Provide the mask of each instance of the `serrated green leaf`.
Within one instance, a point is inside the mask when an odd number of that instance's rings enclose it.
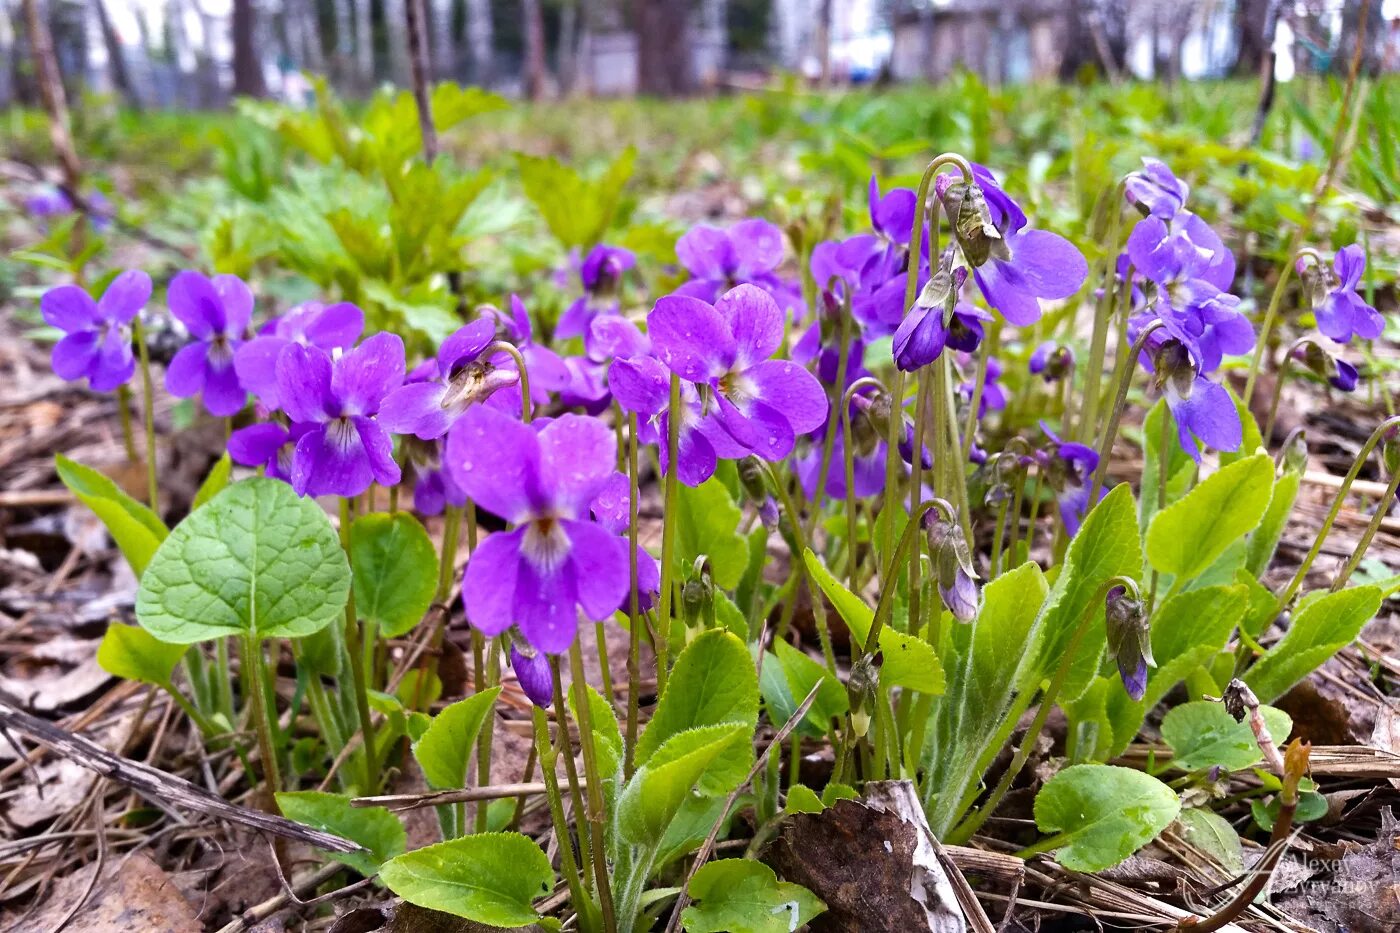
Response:
[[[798,784],[790,787],[787,793],[784,807],[782,812],[786,814],[795,813],[820,813],[827,807],[814,791],[804,785]]]
[[[164,687],[170,685],[174,670],[188,649],[188,644],[172,644],[161,641],[140,627],[113,623],[108,627],[97,650],[96,659],[101,668],[111,674],[121,678]]]
[[[798,884],[779,881],[771,868],[759,861],[735,858],[712,861],[701,867],[689,881],[688,891],[693,903],[682,912],[682,924],[687,933],[787,933],[803,926],[826,909],[826,905],[809,890]]]
[[[375,875],[383,863],[403,853],[406,845],[406,831],[400,819],[389,811],[378,808],[356,808],[351,806],[349,795],[315,791],[277,792],[276,799],[283,815],[292,820],[351,840],[368,849],[367,853],[325,853],[331,858],[349,866],[368,878]]]
[[[378,625],[382,636],[393,638],[404,635],[420,622],[432,602],[437,584],[438,560],[431,539],[416,518],[405,512],[392,513],[370,513],[355,520],[350,530],[350,556],[353,575],[356,612],[362,620]]]
[[[1267,507],[1272,493],[1274,468],[1272,459],[1267,454],[1258,454],[1238,461],[1222,468],[1199,484],[1189,493],[1154,516],[1147,534],[1147,556],[1153,567],[1161,572],[1188,580],[1195,577],[1207,568],[1232,544],[1257,526]]]
[[[1150,671],[1144,702],[1147,708],[1155,706],[1169,690],[1195,670],[1206,665],[1214,655],[1223,649],[1247,608],[1248,592],[1242,585],[1208,587],[1177,594],[1160,607],[1152,619],[1151,641],[1153,654],[1158,666]]]
[[[817,694],[804,720],[820,733],[826,733],[831,727],[831,720],[845,715],[849,708],[849,697],[843,685],[822,665],[784,640],[774,641],[774,659],[782,670],[793,705],[793,711],[812,689],[820,683]]]
[[[350,590],[350,568],[327,516],[313,500],[297,496],[286,483],[268,478],[254,478],[231,485],[181,522],[155,553],[141,581],[136,608],[138,622],[159,639],[175,643],[189,643],[231,635],[249,635],[260,638],[304,636],[316,632],[341,616]]]
[[[757,723],[758,697],[757,674],[744,643],[733,634],[720,630],[711,630],[702,634],[688,645],[677,660],[655,714],[638,740],[635,756],[639,765],[646,764],[667,741],[687,730],[721,724],[742,724],[751,734]],[[725,793],[742,779],[752,761],[752,747],[735,745],[732,752],[706,776],[706,793]]]
[[[803,556],[809,575],[831,602],[851,632],[853,644],[864,645],[873,621],[874,612],[865,602],[836,580],[817,555],[808,548]]]
[[[1107,765],[1087,764],[1068,767],[1054,776],[1037,794],[1034,804],[1035,821],[1042,832],[1057,834],[1056,861],[1073,871],[1098,872],[1120,863],[1153,839],[1174,820],[1180,811],[1180,802],[1171,788],[1149,775],[1133,769]]]
[[[635,844],[653,844],[663,837],[671,821],[696,789],[704,789],[707,773],[713,764],[742,757],[745,753],[752,759],[752,727],[741,724],[723,723],[697,728],[674,734],[641,765],[624,787],[617,801],[617,826],[622,839]],[[742,775],[723,790],[712,789],[715,795],[725,793],[743,779]],[[723,771],[733,770],[721,765]]]
[[[1271,562],[1286,525],[1300,487],[1301,473],[1289,470],[1275,482],[1268,506],[1256,529],[1249,535],[1246,567],[1256,577],[1263,575]]]
[[[615,710],[594,688],[585,684],[592,729],[590,740],[595,748],[600,773],[605,780],[612,778],[623,758],[624,746]],[[567,692],[567,704],[575,722],[579,722],[575,688],[571,686]]]
[[[531,902],[550,893],[555,876],[546,855],[533,841],[518,833],[490,833],[467,836],[408,852],[383,864],[379,877],[395,894],[418,906],[447,913],[492,926],[515,927],[534,923],[539,917]]]
[[[449,705],[436,715],[423,735],[413,746],[414,755],[430,785],[440,789],[455,789],[465,787],[468,760],[474,750],[477,737],[502,688],[496,686]]]
[[[738,530],[742,513],[722,481],[717,476],[696,487],[681,485],[678,490],[677,509],[679,516],[675,553],[677,573],[683,572],[683,567],[692,566],[702,554],[716,586],[728,590],[735,588],[742,579],[749,557],[748,543]]]
[[[1248,720],[1237,722],[1225,709],[1222,703],[1202,700],[1185,703],[1169,710],[1163,720],[1161,730],[1163,739],[1173,750],[1173,763],[1181,769],[1191,771],[1218,766],[1230,771],[1243,770],[1261,761],[1263,756]],[[1281,748],[1292,728],[1292,720],[1286,713],[1273,707],[1261,706],[1260,711],[1270,735],[1276,746]]]
[[[165,525],[151,509],[125,493],[107,476],[59,454],[55,458],[56,469],[60,479],[69,490],[101,519],[137,577],[141,577],[160,545],[168,535]]]
[[[1355,639],[1365,625],[1380,610],[1381,591],[1372,585],[1345,589],[1316,598],[1299,609],[1283,638],[1272,647],[1249,668],[1243,679],[1263,702],[1271,702]]]

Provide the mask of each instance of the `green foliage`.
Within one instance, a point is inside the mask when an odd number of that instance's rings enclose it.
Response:
[[[1242,845],[1238,834],[1229,822],[1209,809],[1192,807],[1183,809],[1177,818],[1181,836],[1188,842],[1214,859],[1227,874],[1241,874],[1244,870]]]
[[[350,555],[356,611],[362,620],[378,625],[384,637],[397,637],[407,633],[421,620],[431,604],[437,584],[438,560],[432,541],[418,520],[405,511],[392,514],[376,513],[364,515],[354,521],[350,534]]]
[[[168,532],[163,522],[150,508],[127,495],[109,477],[58,454],[55,458],[56,469],[60,479],[77,497],[101,519],[137,577],[141,577]]]
[[[550,893],[555,876],[546,855],[533,841],[518,833],[487,833],[463,837],[402,854],[383,864],[379,877],[395,894],[418,906],[447,913],[490,926],[516,927],[534,923],[539,917],[531,902]]]
[[[1218,766],[1230,771],[1242,770],[1258,763],[1263,756],[1248,720],[1237,722],[1219,702],[1201,700],[1183,704],[1168,711],[1161,725],[1162,738],[1172,747],[1174,764],[1181,769],[1191,771]],[[1292,728],[1292,720],[1285,712],[1264,705],[1260,710],[1269,733],[1277,747],[1282,748]]]
[[[178,525],[156,552],[142,578],[136,606],[138,622],[160,640],[187,644],[228,635],[248,635],[259,638],[306,636],[321,629],[341,615],[350,589],[350,568],[328,518],[315,501],[297,496],[285,482],[255,477],[228,487]]]
[[[804,721],[817,734],[829,732],[832,719],[844,716],[850,707],[846,689],[823,665],[785,641],[774,642],[774,652],[765,659],[764,681],[768,682],[775,676],[781,676],[786,689],[778,693],[769,688],[764,694],[769,716],[784,722],[796,711],[797,706],[816,685],[821,684]],[[769,668],[771,664],[775,674],[770,675]]]
[[[1152,840],[1176,818],[1181,808],[1175,793],[1160,780],[1133,769],[1107,765],[1086,764],[1069,767],[1056,774],[1036,795],[1033,814],[1041,831],[1056,834],[1053,839],[1036,847],[1042,850],[1054,846],[1056,860],[1069,869],[1082,872],[1099,872],[1121,862]]]
[[[400,819],[389,811],[377,808],[356,808],[351,806],[349,795],[314,791],[278,792],[275,799],[284,816],[297,822],[350,839],[364,847],[368,852],[344,853],[326,852],[328,856],[349,866],[367,877],[375,875],[383,863],[403,853],[406,845],[406,831]]]
[[[702,555],[716,586],[728,590],[734,589],[742,578],[747,567],[750,553],[748,543],[737,529],[742,513],[722,480],[717,475],[696,487],[679,485],[677,498],[678,526],[676,532],[676,569],[683,579]]]
[[[778,880],[773,870],[761,862],[735,858],[709,862],[700,868],[689,882],[688,893],[695,902],[682,913],[682,924],[687,933],[787,933],[804,925],[826,909],[823,902],[803,886]]]
[[[617,213],[623,188],[632,174],[637,151],[629,146],[615,158],[599,178],[592,180],[552,158],[517,155],[517,164],[520,180],[526,195],[543,217],[549,230],[563,247],[586,250],[601,241],[613,222]]]
[[[722,723],[690,729],[671,735],[636,771],[624,787],[617,801],[617,824],[622,840],[639,845],[656,845],[694,789],[716,796],[725,793],[743,780],[743,773],[735,777],[730,763],[751,755],[752,728],[741,724]]]
[[[1231,545],[1257,526],[1269,503],[1272,494],[1274,467],[1269,455],[1259,454],[1238,461],[1222,468],[1154,517],[1147,532],[1147,555],[1154,569],[1188,581],[1206,570]]]
[[[1251,666],[1243,678],[1262,702],[1271,702],[1355,639],[1365,624],[1379,612],[1381,591],[1373,586],[1361,586],[1323,595],[1309,602],[1297,612],[1284,636]]]
[[[468,761],[475,747],[476,739],[502,688],[497,686],[482,691],[448,706],[436,715],[422,736],[413,746],[413,752],[429,783],[435,788],[452,789],[464,787]]]
[[[1177,439],[1173,421],[1164,399],[1160,399],[1149,411],[1145,418],[1142,430],[1144,465],[1140,481],[1139,513],[1140,528],[1149,528],[1157,511],[1161,471],[1162,434],[1165,420],[1167,461],[1165,466],[1167,481],[1164,500],[1169,504],[1180,499],[1190,487],[1196,468],[1195,464],[1182,448]]]
[[[113,623],[108,626],[95,658],[102,669],[116,677],[169,688],[175,668],[188,649],[187,644],[172,644],[161,641],[140,627]]]

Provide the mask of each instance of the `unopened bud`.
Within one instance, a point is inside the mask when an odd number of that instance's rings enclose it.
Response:
[[[1108,649],[1114,656],[1125,690],[1132,699],[1141,700],[1146,691],[1148,667],[1156,667],[1151,650],[1149,619],[1135,588],[1119,585],[1111,588],[1107,593],[1105,606]]]
[[[1285,472],[1294,473],[1302,473],[1306,468],[1309,453],[1305,433],[1300,429],[1293,432],[1286,441],[1283,449],[1281,458]]]
[[[510,650],[510,664],[522,690],[534,705],[546,709],[551,705],[553,698],[553,683],[548,656],[525,643],[517,644],[513,638]]]

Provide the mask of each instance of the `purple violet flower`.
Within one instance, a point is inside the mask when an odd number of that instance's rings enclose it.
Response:
[[[547,655],[543,652],[530,649],[528,654],[522,651],[512,642],[509,655],[511,667],[523,692],[534,705],[547,710],[552,704],[554,696],[552,673]]]
[[[800,290],[776,274],[785,254],[782,230],[766,220],[748,218],[725,230],[706,225],[697,225],[681,237],[676,244],[677,258],[693,278],[677,289],[676,294],[689,296],[713,305],[724,292],[739,284],[752,284],[768,292],[783,310],[796,314],[802,310]]]
[[[659,359],[673,372],[695,387],[703,419],[714,419],[737,445],[769,461],[781,460],[791,452],[797,437],[816,429],[825,421],[828,401],[819,381],[795,362],[769,359],[781,344],[784,328],[781,310],[767,293],[752,285],[739,285],[725,293],[715,305],[678,294],[660,299],[649,316],[649,335]],[[729,457],[716,449],[717,456]]]
[[[72,381],[86,377],[93,391],[109,392],[126,383],[134,373],[131,323],[148,302],[152,287],[150,277],[140,270],[128,270],[115,277],[97,301],[77,285],[62,285],[46,291],[39,302],[44,321],[66,333],[53,347],[51,360],[55,373],[64,379]]]
[[[568,413],[536,429],[485,406],[473,406],[448,434],[445,464],[457,483],[477,505],[517,526],[514,530],[490,535],[469,558],[463,585],[463,600],[471,624],[487,635],[498,635],[514,624],[534,649],[556,654],[568,648],[576,634],[579,609],[592,620],[604,620],[620,606],[631,585],[626,541],[586,517],[591,503],[615,473],[616,443],[612,429],[598,419]]]
[[[264,468],[264,476],[290,482],[296,445],[301,436],[312,430],[313,425],[300,423],[289,427],[275,421],[252,424],[234,431],[229,438],[227,447],[232,460],[240,465]]]
[[[635,265],[635,256],[629,250],[599,244],[592,249],[579,267],[579,275],[585,294],[574,301],[561,317],[554,331],[554,336],[559,339],[586,336],[589,324],[600,315],[617,313],[619,305],[616,295],[623,273]]]
[[[384,398],[379,411],[379,424],[394,434],[412,434],[424,441],[442,437],[469,406],[490,396],[499,389],[518,383],[520,375],[513,369],[498,369],[481,358],[483,353],[496,339],[496,323],[490,318],[478,318],[455,332],[444,340],[435,359],[433,375],[419,381],[412,381],[393,390]]]
[[[1335,280],[1320,301],[1316,302],[1313,310],[1319,331],[1340,343],[1347,343],[1355,336],[1368,341],[1380,337],[1384,329],[1384,318],[1357,293],[1366,263],[1365,253],[1359,244],[1351,244],[1338,251],[1334,258]]]
[[[387,486],[398,484],[402,472],[393,457],[393,443],[389,433],[375,418],[385,397],[402,384],[405,373],[404,346],[399,336],[381,331],[334,360],[319,348],[291,344],[283,349],[277,362],[278,392],[287,413],[295,422],[311,426],[298,440],[292,460],[290,483],[299,495],[359,496],[374,482]]]
[[[1237,451],[1243,440],[1242,424],[1234,401],[1227,390],[1201,375],[1198,363],[1193,359],[1189,348],[1178,340],[1170,339],[1158,350],[1153,363],[1158,383],[1164,390],[1168,406],[1176,422],[1181,448],[1198,463],[1202,460],[1197,440],[1218,451]]]
[[[246,393],[235,370],[234,359],[252,314],[254,298],[246,283],[235,275],[216,275],[211,279],[198,272],[188,270],[178,273],[169,284],[167,300],[171,313],[185,325],[194,340],[178,351],[167,369],[165,381],[167,390],[176,397],[189,397],[202,392],[205,407],[212,416],[225,417],[237,414],[246,404]]]
[[[531,400],[536,405],[544,405],[550,401],[551,393],[558,393],[568,387],[572,379],[572,374],[561,357],[552,350],[534,341],[530,316],[522,300],[517,295],[511,294],[509,314],[491,306],[486,312],[496,320],[499,337],[515,346],[525,360],[530,384]],[[506,387],[492,394],[486,404],[503,412],[518,415],[521,410],[520,388],[516,385]],[[491,364],[499,369],[514,370],[516,364],[509,354],[501,351],[490,359]]]
[[[307,302],[264,324],[258,335],[239,346],[234,357],[234,367],[243,388],[253,395],[266,410],[276,410],[281,407],[277,395],[276,362],[281,350],[291,343],[318,347],[328,353],[352,347],[362,334],[364,326],[364,313],[353,304],[343,302],[327,306],[317,302]]]

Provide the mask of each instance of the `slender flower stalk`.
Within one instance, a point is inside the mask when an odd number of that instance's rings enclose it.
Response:
[[[663,510],[664,515],[658,621],[654,645],[656,661],[657,695],[663,694],[667,682],[669,663],[669,641],[671,628],[674,552],[678,521],[677,506],[678,497],[679,431],[683,415],[680,377],[673,373],[670,378],[666,444],[668,465],[664,481]],[[635,562],[635,548],[632,553]]]
[[[158,485],[156,473],[156,437],[154,423],[154,393],[149,351],[142,323],[138,315],[132,322],[132,336],[138,347],[138,357],[143,389],[143,425],[145,434],[146,468],[148,487],[148,503],[153,510],[159,512],[158,499]]]
[[[637,415],[629,412],[628,419],[627,457],[628,497],[629,592],[628,603],[629,610],[628,692],[624,768],[626,776],[630,778],[634,769],[639,720],[641,617],[637,558],[639,512]]]
[[[256,732],[264,786],[264,807],[269,814],[278,812],[274,796],[281,788],[281,778],[271,720],[273,713],[267,706],[267,678],[268,674],[261,644],[255,635],[249,634],[242,639],[242,662],[245,687]]]
[[[1357,455],[1343,481],[1335,493],[1332,505],[1309,551],[1290,582],[1276,602],[1274,615],[1281,613],[1289,604],[1301,586],[1312,564],[1316,559],[1339,513],[1347,494],[1365,462],[1388,431],[1400,425],[1400,415],[1384,420],[1372,433]],[[1377,515],[1384,515],[1383,510],[1379,509]]]
[[[1097,504],[1099,492],[1103,487],[1106,476],[1108,463],[1128,394],[1136,364],[1151,334],[1166,325],[1159,319],[1148,323],[1138,335],[1127,353],[1116,363],[1114,379],[1117,389],[1114,404],[1100,441],[1099,448],[1098,464],[1093,475],[1088,501],[1091,509]]]
[[[850,287],[843,287],[838,328],[838,353],[836,379],[831,388],[832,414],[847,380],[851,335]],[[829,416],[823,443],[817,476],[818,490],[823,488],[831,465],[836,433],[831,427]],[[814,536],[816,525],[822,510],[813,508],[805,535],[809,540]],[[850,447],[849,434],[843,434],[843,447]],[[841,280],[834,278],[828,284],[828,292]]]
[[[532,711],[536,754],[546,789],[546,798],[560,854],[561,870],[570,894],[570,902],[582,918],[592,901],[584,891],[570,833],[568,821],[563,808],[563,800],[558,781],[556,770],[559,753],[551,742],[547,715],[543,709],[532,704]],[[557,724],[562,736],[566,734],[566,726],[561,722]]]
[[[1087,367],[1084,371],[1084,403],[1077,430],[1072,435],[1065,424],[1065,438],[1078,440],[1082,443],[1090,443],[1094,435],[1101,397],[1100,380],[1106,353],[1108,332],[1116,306],[1115,281],[1115,258],[1121,246],[1119,241],[1123,198],[1128,179],[1122,178],[1116,185],[1109,201],[1111,213],[1109,236],[1103,258],[1102,291],[1095,304],[1095,316]],[[1131,289],[1132,269],[1125,277],[1125,288]]]
[[[574,758],[568,725],[567,705],[563,688],[559,659],[555,656],[548,657],[553,686],[553,705],[557,730],[556,745],[564,762],[573,811],[579,819],[585,819],[587,812],[584,807],[582,791]],[[576,835],[581,864],[585,866],[593,864],[592,840],[579,825]],[[586,871],[582,875],[584,888],[591,892],[594,884]],[[586,744],[587,738],[580,728],[580,745]]]
[[[352,590],[348,596],[345,609],[345,642],[348,655],[363,746],[365,787],[364,794],[377,794],[379,775],[374,744],[374,726],[368,700],[368,684],[361,633]],[[339,515],[341,544],[348,558],[350,553],[350,531],[352,520],[351,499],[341,497]]]
[[[1330,592],[1337,592],[1343,588],[1367,552],[1369,547],[1387,516],[1400,486],[1400,469],[1396,469],[1393,474],[1385,490],[1377,503],[1372,517],[1344,567],[1334,580],[1330,588]]]
[[[883,392],[884,387],[876,378],[867,376],[853,382],[842,397],[839,411],[843,438],[843,465],[847,522],[848,574],[849,587],[854,592],[859,592],[859,559],[857,532],[857,497],[855,492],[854,447],[850,417],[850,406],[857,392],[864,388],[873,387]],[[886,447],[886,459],[897,456],[897,448]]]
[[[602,775],[598,766],[590,704],[586,689],[586,678],[579,641],[575,640],[570,648],[570,666],[576,719],[579,731],[588,799],[587,819],[590,833],[593,869],[606,933],[616,933],[617,927],[604,842],[604,805],[602,793]],[[602,657],[599,662],[606,666],[606,658]]]
[[[1296,250],[1293,261],[1283,265],[1268,305],[1260,334],[1251,363],[1242,400],[1247,408],[1250,404],[1257,380],[1287,285],[1297,265],[1308,258],[1315,264],[1321,266],[1323,261],[1317,251],[1309,247]],[[1302,229],[1300,227],[1293,238],[1295,244],[1301,240]]]
[[[117,401],[124,446],[129,463],[134,464],[138,462],[138,453],[136,448],[130,408],[132,401],[131,393],[128,385],[124,383],[117,387]]]
[[[989,360],[997,354],[1002,323],[996,318],[988,327],[988,332],[978,359],[978,363],[961,443],[961,462],[967,462],[971,454],[978,417],[987,380]]]

